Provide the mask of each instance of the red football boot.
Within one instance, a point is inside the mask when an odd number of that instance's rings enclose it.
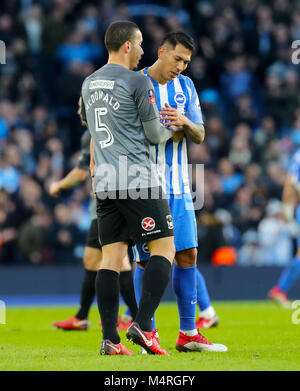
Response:
[[[156,330],[151,330],[153,331],[147,332],[143,331],[138,324],[139,323],[133,322],[128,331],[126,335],[128,340],[130,340],[134,343],[139,345],[144,348],[147,352],[148,354],[167,355],[168,355],[168,352],[160,347],[158,340],[158,336],[156,334]]]
[[[89,323],[87,319],[85,320],[80,320],[74,316],[70,318],[63,321],[58,321],[53,323],[53,327],[54,326],[60,329],[67,330],[87,330],[89,325]]]
[[[291,302],[288,300],[287,295],[284,291],[282,291],[279,287],[275,286],[269,291],[268,295],[269,299],[279,304],[281,307],[289,309],[291,308]]]
[[[131,325],[133,321],[131,320],[133,319],[127,316],[119,316],[117,326],[117,330],[120,331],[128,330],[128,329]]]
[[[219,344],[215,344],[208,341],[202,334],[198,333],[197,335],[193,336],[188,336],[181,332],[180,332],[176,342],[176,349],[180,352],[199,352],[203,351],[214,352],[224,352],[228,350],[228,349],[225,345]]]
[[[119,344],[115,344],[111,342],[111,341],[107,339],[108,340],[104,340],[101,342],[100,355],[133,355],[134,353],[126,348],[121,342]]]
[[[131,325],[132,324],[132,320],[128,319],[122,319],[122,316],[120,316],[118,317],[117,326],[117,330],[120,331],[124,331],[128,330],[128,329]],[[99,324],[101,328],[102,326],[102,322],[100,320]]]
[[[199,329],[207,329],[212,327],[216,327],[219,323],[219,317],[216,315],[213,316],[213,317],[209,319],[201,317],[196,321],[196,328]]]

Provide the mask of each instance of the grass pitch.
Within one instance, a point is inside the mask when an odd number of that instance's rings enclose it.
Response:
[[[46,370],[63,371],[73,370],[78,371],[90,370],[97,371],[191,371],[228,371],[237,370],[266,371],[270,370],[277,371],[300,370],[300,356],[299,345],[300,325],[293,324],[291,318],[293,312],[278,308],[275,304],[267,302],[219,302],[214,304],[222,323],[216,328],[202,331],[211,342],[222,343],[228,346],[228,351],[224,353],[178,353],[175,348],[179,324],[176,303],[162,304],[157,311],[157,326],[159,330],[161,346],[167,349],[171,356],[152,356],[140,354],[140,348],[130,342],[126,342],[125,331],[120,333],[122,341],[127,347],[135,352],[135,356],[119,356],[111,357],[99,355],[101,332],[99,325],[99,317],[96,307],[92,308],[90,316],[91,326],[88,331],[65,331],[54,329],[51,322],[72,316],[75,312],[75,307],[19,308],[7,308],[6,325],[0,325],[0,371],[14,370],[23,371]]]

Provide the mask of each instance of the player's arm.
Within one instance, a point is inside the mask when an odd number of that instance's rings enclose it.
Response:
[[[287,175],[284,186],[282,198],[283,206],[282,212],[284,217],[287,221],[291,221],[293,219],[294,215],[295,206],[297,203],[297,192],[295,186],[293,182],[293,176],[291,175]]]
[[[81,123],[83,126],[87,126],[87,122],[85,108],[83,103],[82,96],[80,96],[78,103],[78,109],[77,114],[79,115],[81,122]]]
[[[142,124],[146,137],[151,144],[158,144],[168,140],[173,136],[174,132],[171,128],[165,127],[161,125],[160,120],[159,113],[157,108],[154,88],[152,83],[149,78],[141,75],[137,81],[138,85],[134,92],[134,96],[137,106],[138,111]]]
[[[92,184],[93,192],[95,193],[94,179],[95,175],[95,162],[94,157],[93,144],[93,140],[91,137],[90,144],[90,171],[92,180]]]
[[[170,139],[173,135],[173,130],[167,127],[162,126],[160,123],[159,117],[154,119],[146,122],[142,122],[143,128],[146,136],[148,140],[151,144],[159,144]]]
[[[89,132],[86,130],[84,134],[82,135],[81,140],[81,153],[78,161],[76,167],[73,168],[64,178],[59,181],[55,182],[50,185],[49,192],[52,196],[56,196],[63,190],[69,189],[74,187],[85,181],[88,175],[90,158],[89,143],[90,138],[89,136]]]
[[[187,78],[186,77],[185,81],[187,88],[188,86],[189,96],[188,105],[186,109],[186,114],[184,115],[174,108],[173,108],[167,104],[162,109],[160,115],[165,119],[171,121],[170,125],[178,127],[178,131],[183,130],[186,136],[194,142],[198,144],[203,143],[205,136],[205,130],[203,124],[202,112],[200,106],[198,95],[194,85],[191,79]]]
[[[55,182],[54,182],[50,185],[49,192],[51,196],[57,196],[62,190],[66,190],[67,189],[72,188],[85,181],[87,177],[88,173],[88,171],[81,169],[77,167],[74,167],[64,178],[59,181]]]
[[[184,131],[185,135],[189,138],[194,142],[198,144],[203,143],[205,136],[205,130],[203,124],[198,124],[193,122],[186,116],[180,113],[177,109],[173,108],[166,103],[165,107],[161,109],[160,116],[161,114],[162,119],[169,121],[169,125],[178,127],[178,131]]]

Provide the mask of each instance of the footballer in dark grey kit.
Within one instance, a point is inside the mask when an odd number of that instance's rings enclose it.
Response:
[[[97,207],[99,234],[103,252],[102,264],[96,279],[96,288],[99,310],[103,326],[103,338],[100,354],[131,354],[120,341],[117,329],[119,273],[122,259],[127,250],[128,243],[147,242],[151,255],[149,263],[145,271],[141,298],[137,315],[127,334],[127,338],[142,346],[151,354],[168,354],[159,344],[151,329],[151,319],[159,304],[169,279],[171,267],[175,253],[172,227],[169,223],[171,214],[168,203],[160,185],[159,179],[150,155],[150,144],[156,144],[167,140],[173,136],[174,131],[161,125],[158,110],[155,103],[155,94],[151,80],[131,70],[136,68],[143,53],[141,32],[136,24],[124,21],[111,23],[105,34],[105,44],[109,54],[108,63],[85,79],[82,87],[83,111],[92,137],[91,146],[91,167],[94,189],[97,196]]]
[[[92,192],[89,205],[89,210],[91,218],[91,223],[88,231],[86,244],[84,252],[83,262],[85,270],[84,280],[81,287],[80,307],[76,315],[64,320],[54,322],[53,325],[59,329],[68,330],[87,330],[89,324],[88,317],[95,295],[95,285],[96,275],[101,263],[102,257],[102,252],[98,236],[98,231],[96,207],[96,200]],[[90,144],[91,136],[87,129],[81,137],[81,149],[79,158],[77,164],[65,177],[58,181],[51,183],[49,190],[50,195],[56,196],[64,190],[72,188],[85,181],[89,176],[90,152]],[[132,271],[128,254],[125,255],[122,266],[120,276],[120,291],[124,301],[128,307],[126,313],[121,315],[118,320],[118,330],[127,330],[131,324],[132,320],[135,316],[137,309],[133,286]],[[81,118],[82,106],[81,97],[78,102],[79,108],[77,112]],[[84,126],[87,124],[81,119],[82,125]],[[130,247],[129,252],[133,252]]]

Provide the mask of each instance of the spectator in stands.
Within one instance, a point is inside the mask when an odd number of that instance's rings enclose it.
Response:
[[[260,223],[258,227],[258,241],[260,246],[261,256],[261,265],[268,266],[275,265],[280,266],[284,266],[288,264],[293,255],[293,236],[296,237],[298,233],[298,226],[295,230],[295,226],[285,222],[282,218],[281,212],[282,210],[282,205],[280,201],[275,199],[271,199],[266,208],[266,216]]]

